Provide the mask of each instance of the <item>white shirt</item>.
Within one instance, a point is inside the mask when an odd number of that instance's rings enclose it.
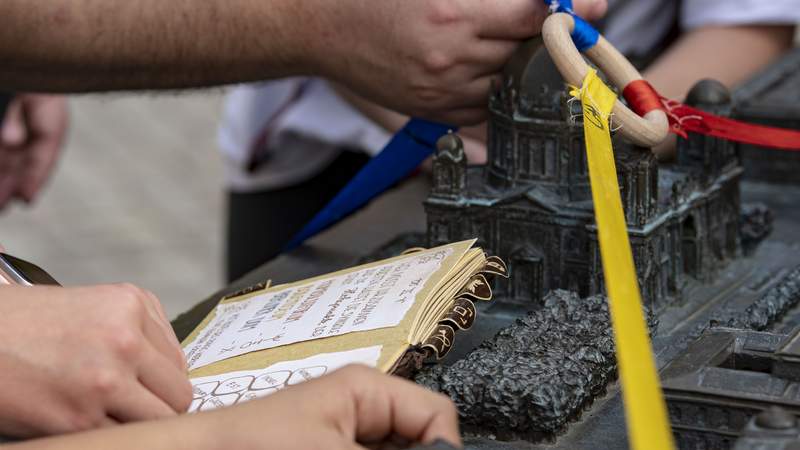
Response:
[[[359,149],[373,156],[383,148],[391,137],[388,132],[365,117],[348,103],[341,99],[324,79],[295,77],[255,84],[242,85],[231,90],[226,99],[217,140],[225,158],[226,176],[230,189],[241,192],[284,187],[313,177],[335,159],[342,147]],[[245,168],[257,144],[265,145],[266,160],[256,173],[249,173]],[[267,143],[260,139],[269,120],[271,129]],[[303,89],[302,95],[293,102],[292,97],[299,89]]]
[[[360,149],[372,156],[380,151],[391,137],[384,129],[370,121],[336,94],[323,79],[298,77],[235,87],[227,97],[219,133],[219,144],[225,156],[229,187],[235,191],[249,191],[284,187],[313,177],[335,158],[342,147]],[[658,46],[677,22],[685,30],[711,25],[772,24],[800,24],[800,0],[685,0],[679,3],[672,0],[609,0],[609,11],[604,26],[605,37],[625,54],[646,54]],[[267,160],[256,173],[250,174],[244,169],[256,143],[266,147]],[[302,86],[304,92],[293,102],[287,102]],[[269,122],[269,132],[265,143],[263,138],[265,126]]]

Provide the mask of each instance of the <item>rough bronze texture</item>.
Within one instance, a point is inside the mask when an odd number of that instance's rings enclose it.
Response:
[[[800,399],[796,394],[800,388],[800,348],[796,343],[800,334],[799,328],[787,334],[769,330],[787,316],[798,316],[795,308],[800,302],[800,265],[787,274],[743,311],[726,321],[714,320],[718,327],[706,327],[699,340],[695,341],[663,370],[661,375],[672,424],[679,447],[701,450],[728,450],[749,418],[773,404],[781,404],[794,414],[800,413]],[[763,420],[774,417],[767,414]]]
[[[772,407],[750,420],[744,430],[741,437],[735,444],[732,450],[800,450],[800,426],[798,426],[797,418],[780,407]]]
[[[762,203],[756,203],[752,204],[742,204],[740,232],[741,234],[741,244],[743,252],[747,255],[752,253],[760,242],[761,242],[771,233],[773,228],[774,216],[770,208]]]
[[[800,304],[800,265],[790,272],[776,285],[739,315],[728,321],[727,326],[733,328],[745,329],[759,331],[767,330],[770,326],[783,317],[786,312]]]
[[[787,335],[722,328],[709,330],[682,355],[667,366],[661,373],[662,385],[668,405],[670,419],[679,447],[700,450],[727,450],[741,433],[750,417],[778,404],[794,415],[800,413],[800,403],[795,394],[800,386],[798,382],[798,350],[794,344],[798,333]],[[769,419],[774,426],[777,419],[766,417],[762,421]]]
[[[451,397],[458,407],[465,433],[493,436],[503,440],[522,439],[534,441],[550,439],[571,421],[580,416],[581,411],[599,395],[616,372],[613,337],[609,322],[606,297],[598,296],[582,299],[574,292],[553,291],[546,297],[543,308],[520,319],[450,367],[436,366],[425,370],[416,377],[417,382]],[[656,323],[651,320],[650,325],[654,328]]]

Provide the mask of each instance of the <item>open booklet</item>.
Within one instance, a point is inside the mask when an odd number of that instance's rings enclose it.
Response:
[[[324,374],[351,363],[363,363],[388,373],[409,374],[427,358],[444,356],[452,346],[456,330],[470,328],[475,318],[474,300],[489,301],[492,295],[489,280],[496,275],[507,277],[507,267],[498,257],[489,257],[470,240],[430,249],[410,249],[400,256],[293,283],[273,286],[267,283],[225,298],[183,342],[194,390],[194,398],[190,412],[227,406],[275,392],[283,388]]]

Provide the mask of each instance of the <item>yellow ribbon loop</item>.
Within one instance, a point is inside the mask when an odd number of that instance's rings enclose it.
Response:
[[[588,163],[600,247],[616,347],[616,353],[622,389],[630,447],[634,450],[674,450],[674,444],[647,328],[622,205],[610,134],[610,115],[617,96],[603,83],[594,70],[590,70],[586,77],[580,90],[574,89],[570,93],[582,100],[584,129]]]

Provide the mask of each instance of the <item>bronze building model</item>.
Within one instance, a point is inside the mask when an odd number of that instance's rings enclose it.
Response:
[[[512,59],[492,97],[488,164],[469,167],[461,141],[455,133],[440,139],[435,157],[432,190],[425,203],[428,229],[393,227],[400,235],[368,254],[333,251],[294,251],[241,281],[260,281],[306,270],[309,275],[352,265],[354,256],[365,262],[393,256],[408,248],[478,237],[480,246],[508,262],[511,280],[494,286],[494,302],[479,305],[474,327],[460,334],[451,352],[441,361],[420,362],[413,381],[449,396],[457,407],[466,450],[628,450],[622,393],[618,383],[614,340],[604,288],[578,104],[568,99],[563,82],[538,39],[533,39]],[[800,243],[800,181],[800,153],[784,154],[691,134],[689,140],[679,141],[677,162],[659,163],[648,151],[617,139],[614,144],[617,171],[640,284],[648,312],[648,324],[677,446],[682,450],[800,450]],[[716,82],[703,82],[693,89],[688,102],[717,114],[793,128],[800,127],[798,51],[739,89],[732,97]],[[213,297],[176,321],[180,336],[184,338],[220,299]],[[383,207],[415,207],[395,198]],[[768,174],[769,183],[752,181]],[[424,188],[423,178],[412,181]],[[369,217],[358,225],[374,223]]]
[[[603,279],[581,124],[558,76],[537,80],[537,88],[530,89],[518,82],[524,75],[519,73],[508,76],[503,86],[496,88],[491,99],[488,138],[488,161],[485,166],[468,167],[460,140],[454,137],[441,146],[434,159],[434,183],[426,205],[430,246],[477,236],[480,246],[505,258],[514,277],[499,288],[505,301],[521,306],[538,305],[550,290],[565,289],[586,296],[603,292]],[[680,301],[683,289],[694,280],[706,281],[714,277],[717,270],[739,254],[739,182],[743,171],[735,144],[717,139],[695,136],[679,145],[679,162],[662,167],[649,149],[637,147],[617,139],[613,146],[628,228],[643,297],[647,305],[657,310]],[[688,98],[691,103],[721,114],[730,114],[731,102],[727,90],[717,83],[707,82],[697,85]]]
[[[614,382],[616,368],[585,154],[579,104],[568,99],[561,78],[535,40],[508,65],[502,84],[495,87],[490,103],[487,165],[468,166],[462,142],[454,133],[440,140],[435,154],[432,190],[425,203],[428,245],[476,237],[480,246],[507,261],[511,278],[495,286],[495,302],[479,311],[475,329],[457,344],[453,354],[443,363],[425,367],[414,380],[449,397],[457,404],[468,449],[627,449],[621,399]],[[672,367],[661,375],[677,444],[681,449],[728,450],[742,433],[745,422],[774,403],[774,399],[754,403],[741,415],[748,388],[732,380],[750,370],[745,359],[734,356],[723,361],[703,360],[707,371],[729,375],[721,398],[698,380],[675,377],[675,362],[701,360],[707,345],[690,343],[722,326],[748,337],[748,330],[769,332],[779,340],[800,335],[800,258],[794,246],[800,234],[789,218],[796,216],[796,190],[744,183],[740,145],[691,133],[688,140],[679,140],[677,161],[660,164],[649,150],[614,139],[615,160],[634,258],[659,368]],[[721,84],[707,80],[694,86],[686,102],[715,114],[737,116],[737,103]],[[773,371],[759,376],[771,383],[783,383],[786,373]],[[792,413],[800,410],[800,397],[792,396],[784,405]],[[742,203],[743,193],[748,201],[778,206],[774,217],[768,207]]]

